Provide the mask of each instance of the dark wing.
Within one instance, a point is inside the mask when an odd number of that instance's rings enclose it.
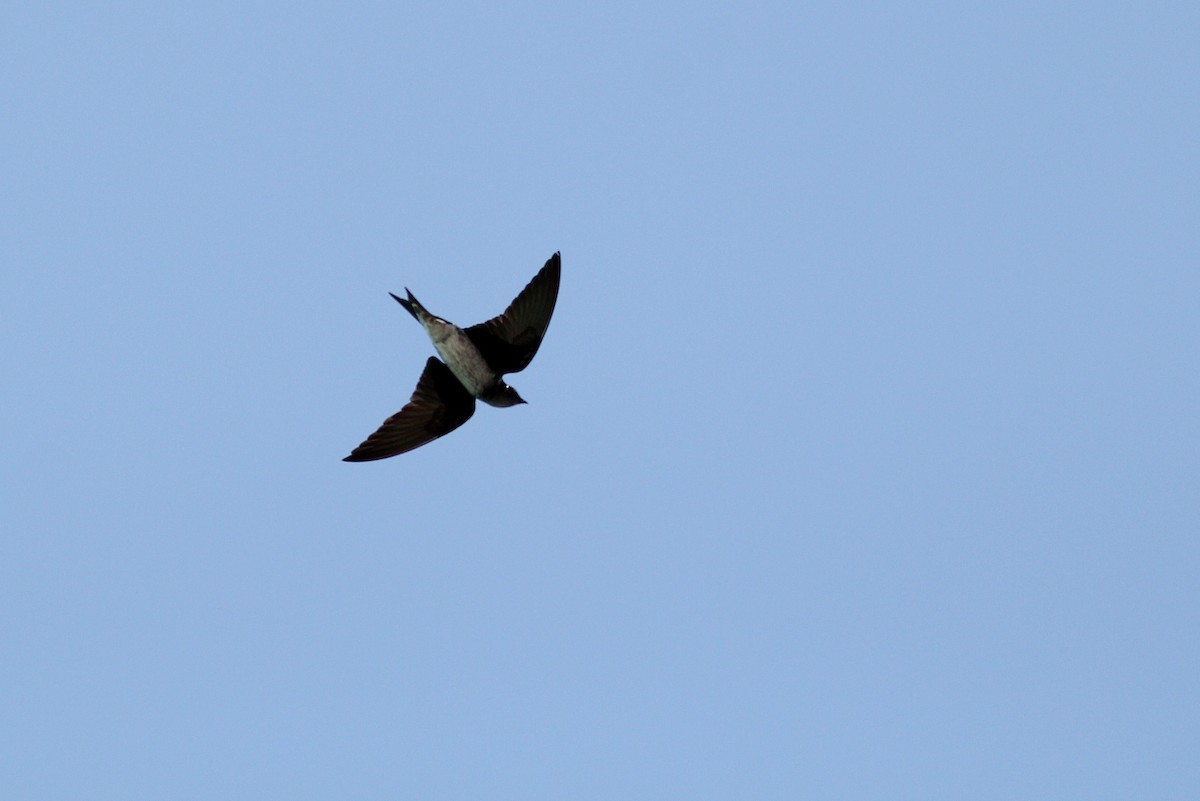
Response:
[[[409,402],[397,413],[386,420],[379,429],[353,451],[344,461],[356,462],[376,460],[391,457],[414,449],[446,434],[460,426],[474,414],[476,400],[455,377],[446,365],[435,357],[430,357]]]
[[[502,314],[492,319],[465,329],[467,335],[480,351],[486,361],[500,374],[519,372],[528,365],[536,353],[544,336],[554,309],[560,282],[560,253],[555,253]]]

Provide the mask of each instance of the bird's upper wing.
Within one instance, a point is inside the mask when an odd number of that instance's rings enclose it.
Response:
[[[489,364],[500,374],[519,372],[528,365],[536,353],[544,336],[554,309],[560,282],[560,253],[556,252],[502,314],[492,319],[464,330]]]
[[[455,377],[446,365],[435,357],[430,357],[409,402],[398,412],[387,419],[380,428],[355,449],[344,461],[356,462],[376,460],[394,456],[414,449],[446,434],[465,423],[475,412],[475,399]]]

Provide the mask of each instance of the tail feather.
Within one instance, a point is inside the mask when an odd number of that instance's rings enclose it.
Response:
[[[420,317],[417,312],[418,309],[424,310],[422,306],[407,288],[408,299],[402,299],[393,293],[389,293],[398,303],[416,319],[420,322]]]

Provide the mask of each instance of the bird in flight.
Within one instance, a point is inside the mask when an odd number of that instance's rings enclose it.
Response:
[[[554,309],[560,282],[560,253],[555,253],[499,317],[463,329],[428,312],[406,287],[407,299],[390,295],[424,327],[441,359],[430,356],[408,403],[388,419],[343,461],[356,462],[383,459],[413,450],[458,428],[474,414],[476,399],[500,408],[526,403],[502,378],[504,374],[519,372],[529,364],[539,348]]]

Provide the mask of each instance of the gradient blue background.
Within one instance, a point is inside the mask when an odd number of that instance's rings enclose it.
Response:
[[[9,3],[0,17],[3,430],[0,580],[0,795],[9,799],[662,799],[1193,798],[1200,783],[1200,379],[1200,54],[1195,3],[1006,3],[989,11],[958,3],[283,4]],[[467,325],[497,314],[556,249],[565,264],[558,308],[538,359],[512,380],[530,405],[480,413],[454,435],[392,461],[348,465],[339,460],[409,397],[431,345],[387,293],[409,287],[435,312]]]

